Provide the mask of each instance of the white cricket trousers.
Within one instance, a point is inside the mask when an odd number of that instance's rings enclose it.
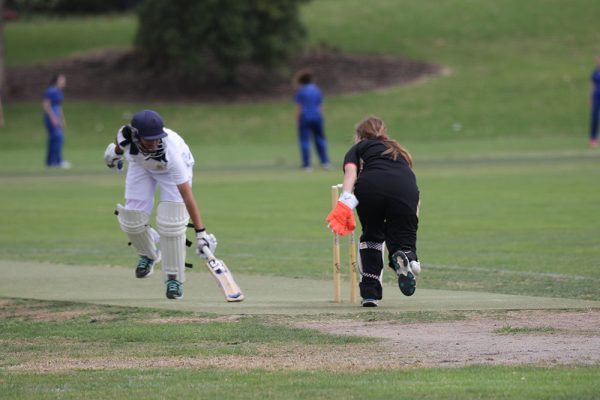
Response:
[[[183,204],[183,199],[180,194],[176,184],[172,181],[171,174],[167,171],[150,171],[131,161],[128,165],[125,187],[125,208],[135,210],[143,211],[150,215],[153,209],[155,193],[158,185],[160,189],[160,194],[159,201],[178,202]],[[193,165],[189,165],[188,168],[190,186],[192,183],[193,169]]]

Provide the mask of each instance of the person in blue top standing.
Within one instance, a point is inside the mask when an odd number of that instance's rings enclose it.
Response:
[[[592,85],[590,99],[591,112],[590,121],[590,137],[589,142],[591,147],[596,147],[598,142],[598,132],[600,108],[600,53],[596,58],[596,66],[592,73],[591,77],[591,81]]]
[[[331,165],[329,160],[327,148],[327,143],[324,132],[324,121],[322,113],[322,103],[323,97],[320,89],[313,81],[312,72],[305,70],[298,73],[296,81],[299,87],[295,94],[296,110],[296,116],[298,131],[298,135],[302,158],[302,168],[307,171],[311,171],[311,149],[310,140],[312,135],[314,139],[320,161],[323,168],[330,169]]]
[[[47,167],[56,167],[68,169],[72,166],[68,161],[63,160],[62,151],[64,140],[64,131],[66,124],[61,105],[64,99],[64,93],[63,91],[66,86],[66,78],[64,74],[57,74],[52,79],[44,94],[42,105],[44,113],[44,122],[48,135],[48,144],[46,162]]]

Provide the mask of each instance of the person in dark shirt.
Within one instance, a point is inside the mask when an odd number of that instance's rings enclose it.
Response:
[[[356,126],[355,143],[346,154],[343,167],[344,175],[342,192],[336,206],[327,217],[330,229],[337,234],[344,235],[350,233],[356,227],[352,210],[356,208],[362,227],[359,246],[360,291],[363,307],[375,307],[382,298],[383,247],[384,241],[389,253],[389,266],[396,272],[400,289],[405,296],[412,296],[416,289],[416,277],[421,269],[416,248],[420,194],[412,167],[412,155],[395,140],[389,138],[384,122],[377,117],[368,117]]]
[[[592,73],[590,80],[591,80],[591,86],[590,105],[591,109],[590,120],[590,135],[589,142],[591,147],[597,147],[598,141],[598,132],[600,108],[600,54],[596,58],[596,66]]]
[[[320,89],[313,81],[312,73],[309,71],[302,71],[298,73],[296,80],[299,87],[295,95],[296,109],[296,117],[299,143],[302,157],[302,168],[306,171],[311,171],[311,146],[310,141],[312,133],[314,139],[320,161],[323,168],[330,169],[331,165],[329,160],[327,148],[327,143],[324,132],[324,120],[322,112],[322,101],[323,97]]]

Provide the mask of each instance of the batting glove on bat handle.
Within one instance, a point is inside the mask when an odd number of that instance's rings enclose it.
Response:
[[[215,253],[218,243],[216,237],[212,234],[207,233],[206,230],[196,233],[197,245],[196,254],[202,258],[208,258],[206,254],[204,254],[203,249],[204,247],[208,247],[210,252],[213,254]]]

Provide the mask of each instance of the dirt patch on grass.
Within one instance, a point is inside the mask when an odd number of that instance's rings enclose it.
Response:
[[[2,312],[3,308],[12,304],[12,300],[6,299],[0,299],[0,312]],[[3,314],[0,314],[0,315],[1,316]]]
[[[316,81],[327,96],[337,94],[377,89],[408,83],[442,72],[442,67],[426,62],[386,56],[366,55],[350,55],[331,50],[311,51],[295,58],[280,73],[268,73],[250,64],[241,65],[239,82],[234,85],[214,84],[212,78],[203,84],[196,84],[172,74],[152,71],[139,62],[141,58],[133,50],[121,50],[109,49],[84,54],[50,63],[7,69],[6,99],[11,100],[40,100],[50,78],[57,73],[64,73],[67,77],[66,99],[81,99],[123,101],[176,101],[215,102],[249,102],[284,99],[291,101],[293,94],[291,78],[296,71],[307,67],[313,71]]]
[[[128,355],[122,356],[76,358],[54,354],[50,357],[41,357],[36,360],[27,359],[15,364],[4,366],[4,369],[11,371],[24,371],[50,373],[80,370],[135,369],[144,368],[221,368],[241,370],[250,369],[262,369],[272,371],[291,370],[308,371],[312,370],[349,371],[359,371],[382,368],[410,367],[411,365],[403,360],[393,358],[380,343],[364,344],[354,344],[346,346],[334,345],[272,344],[253,346],[253,352],[259,354],[245,355],[203,356],[191,357],[182,356],[174,357],[140,357]]]
[[[239,321],[241,317],[238,315],[225,315],[227,316],[211,317],[212,318],[204,317],[193,316],[185,317],[172,317],[148,318],[140,322],[150,324],[184,324],[193,323],[202,324],[218,322],[230,323]]]
[[[382,364],[422,366],[462,366],[472,364],[512,365],[517,364],[600,364],[600,310],[583,312],[564,312],[530,311],[509,312],[503,318],[470,318],[466,320],[449,322],[415,323],[406,324],[381,321],[372,322],[340,321],[325,321],[302,323],[301,327],[317,329],[322,332],[334,334],[380,338],[387,347],[387,355],[376,354],[374,358],[380,358]]]
[[[99,311],[94,307],[75,307],[68,309],[53,310],[47,307],[46,302],[35,302],[21,303],[10,300],[5,300],[0,303],[0,318],[13,318],[24,319],[43,322],[62,322],[88,315],[93,315]]]
[[[240,344],[249,354],[199,356],[159,357],[146,357],[145,352],[103,356],[89,354],[83,359],[54,353],[51,357],[28,358],[12,365],[5,365],[3,369],[16,371],[57,372],[75,370],[94,370],[138,368],[207,368],[212,367],[232,369],[305,370],[356,371],[384,368],[459,367],[474,364],[507,365],[600,365],[600,310],[585,311],[517,311],[504,314],[473,314],[460,321],[417,323],[389,321],[326,320],[296,322],[297,327],[315,329],[329,334],[359,336],[380,339],[376,342],[330,345],[310,345],[298,343],[256,343]],[[193,322],[188,318],[183,322]]]

